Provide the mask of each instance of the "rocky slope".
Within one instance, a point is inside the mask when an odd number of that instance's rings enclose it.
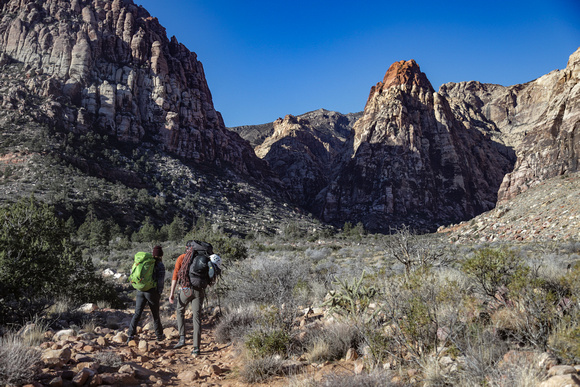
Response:
[[[320,109],[297,116],[288,115],[271,123],[260,125],[230,128],[252,144],[257,155],[266,161],[270,167],[283,183],[285,191],[293,203],[315,213],[319,213],[316,201],[317,194],[328,185],[339,170],[338,166],[343,165],[343,159],[351,154],[353,130],[354,123],[362,116],[362,112],[346,114]]]
[[[575,172],[542,181],[512,199],[506,201],[490,211],[482,214],[468,221],[440,228],[438,232],[447,235],[452,243],[466,244],[503,241],[508,242],[540,242],[575,241],[580,240],[580,208],[579,204],[580,192],[580,172]]]
[[[177,156],[203,163],[229,165],[239,173],[262,178],[267,171],[263,162],[255,157],[250,146],[225,128],[221,115],[215,110],[202,66],[195,53],[191,52],[174,37],[168,39],[164,28],[143,8],[125,0],[75,0],[71,1],[53,0],[39,2],[31,0],[1,1],[0,48],[2,64],[18,63],[23,65],[24,74],[15,74],[12,86],[2,97],[1,105],[5,108],[31,113],[39,120],[68,131],[80,133],[95,131],[125,142],[140,143],[148,141]],[[41,98],[37,105],[29,103],[33,97]]]

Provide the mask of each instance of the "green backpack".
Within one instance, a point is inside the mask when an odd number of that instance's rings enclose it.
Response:
[[[157,286],[157,282],[153,279],[153,274],[155,263],[155,259],[151,253],[143,252],[138,252],[135,256],[134,261],[129,278],[129,280],[134,288],[140,291],[147,291]]]

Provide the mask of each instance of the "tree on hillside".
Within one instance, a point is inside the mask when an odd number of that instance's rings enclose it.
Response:
[[[70,230],[63,221],[56,217],[53,208],[32,198],[22,199],[16,203],[0,210],[0,323],[21,323],[42,312],[53,303],[55,299],[64,294],[79,304],[83,302],[105,300],[114,304],[119,302],[114,288],[96,274],[92,262],[88,259],[83,259],[79,249],[72,243]]]

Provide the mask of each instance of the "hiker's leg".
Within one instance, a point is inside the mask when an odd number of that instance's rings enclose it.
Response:
[[[160,338],[163,334],[163,329],[160,317],[160,296],[156,289],[153,289],[145,293],[145,297],[150,308],[153,317],[154,325],[155,332],[157,337]]]
[[[135,313],[133,317],[129,326],[128,336],[133,337],[137,330],[137,325],[140,319],[146,303],[145,297],[143,292],[137,290],[136,298]]]
[[[196,297],[192,300],[193,322],[193,345],[194,349],[200,347],[201,341],[201,314],[203,302],[205,294],[203,289],[199,290],[194,290],[194,297]]]
[[[176,306],[176,316],[178,329],[180,337],[185,337],[185,310],[187,306],[191,299],[184,296],[183,291],[180,290],[178,294]]]

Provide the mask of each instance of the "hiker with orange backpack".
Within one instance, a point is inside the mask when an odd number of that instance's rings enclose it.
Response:
[[[129,327],[127,343],[132,341],[137,330],[137,325],[139,321],[146,304],[149,305],[153,318],[156,337],[157,341],[163,341],[165,337],[160,316],[160,303],[161,297],[164,287],[165,274],[166,270],[162,261],[163,251],[161,246],[154,246],[152,253],[146,253],[140,252],[135,255],[135,261],[133,265],[129,279],[134,288],[137,290],[135,312]]]
[[[205,296],[205,289],[219,273],[219,268],[215,268],[209,256],[219,257],[213,253],[213,248],[210,243],[191,240],[186,243],[186,252],[178,257],[174,268],[169,298],[169,302],[173,304],[175,300],[175,293],[178,283],[179,287],[177,299],[176,312],[177,322],[180,338],[177,344],[172,348],[177,349],[186,346],[185,333],[185,310],[188,304],[192,303],[193,319],[193,346],[192,355],[196,356],[200,354],[201,335],[201,315],[202,307]]]

